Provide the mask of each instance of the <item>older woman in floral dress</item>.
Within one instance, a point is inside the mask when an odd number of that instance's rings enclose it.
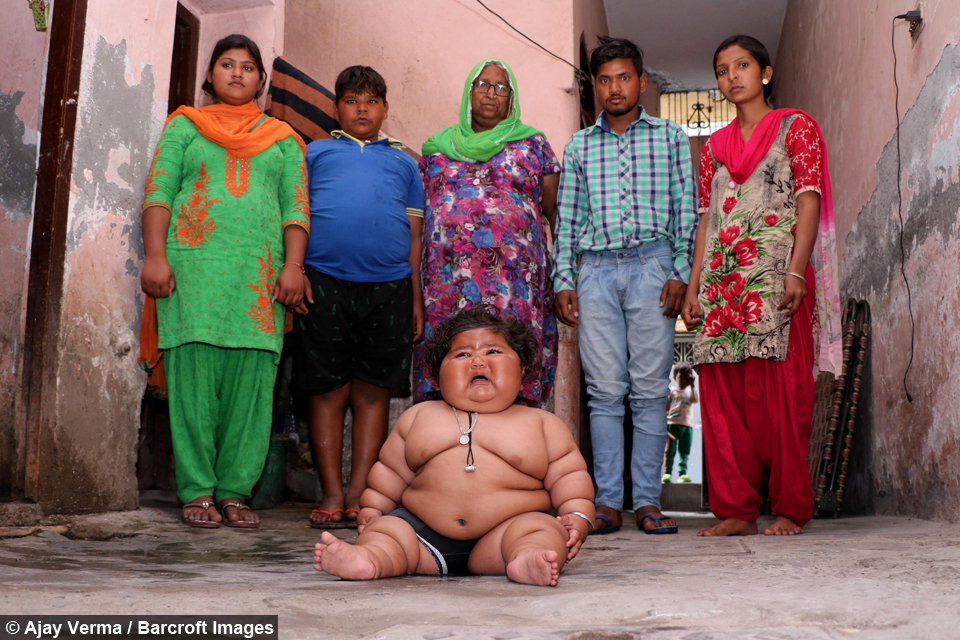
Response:
[[[515,76],[502,60],[487,59],[477,64],[466,79],[458,124],[432,136],[424,145],[421,166],[426,195],[422,268],[423,291],[426,315],[425,339],[429,339],[436,327],[460,309],[483,305],[517,316],[533,329],[540,347],[542,368],[537,372],[529,372],[519,398],[529,406],[542,407],[552,392],[556,365],[557,328],[551,309],[551,296],[544,216],[554,224],[560,166],[543,133],[522,123]],[[430,378],[421,360],[422,345],[414,353],[414,402],[431,398],[438,392],[437,381]]]

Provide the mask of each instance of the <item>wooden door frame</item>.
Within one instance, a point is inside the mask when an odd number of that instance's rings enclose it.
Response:
[[[25,411],[25,423],[19,448],[18,482],[28,500],[40,501],[43,497],[40,482],[42,442],[52,433],[56,418],[56,377],[59,364],[59,344],[71,179],[88,0],[57,0],[53,8],[43,106],[40,145],[27,292],[22,389]]]

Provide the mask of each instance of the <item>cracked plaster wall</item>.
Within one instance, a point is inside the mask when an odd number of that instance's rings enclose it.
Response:
[[[15,476],[17,463],[16,436],[17,423],[15,408],[22,362],[23,320],[25,309],[25,290],[38,158],[38,134],[48,33],[35,30],[31,9],[24,2],[22,6],[4,13],[4,20],[0,22],[0,124],[0,251],[0,382],[0,497],[10,496],[16,484]]]
[[[899,80],[901,171],[897,173],[891,24],[893,16],[914,8],[913,3],[890,0],[844,3],[823,0],[791,1],[787,9],[775,73],[777,105],[804,108],[821,122],[829,146],[841,260],[841,295],[867,299],[872,306],[873,324],[846,503],[850,511],[907,514],[955,521],[960,519],[960,417],[955,405],[960,393],[960,347],[953,310],[960,306],[960,108],[960,14],[955,0],[924,1],[926,25],[914,44],[903,21],[894,26]],[[916,332],[916,354],[907,384],[914,401],[907,402],[902,380],[910,357],[910,319],[907,309],[907,293],[900,271],[899,223],[897,217],[898,181],[903,195],[905,270],[911,286]]]
[[[151,158],[165,119],[176,6],[176,0],[102,0],[89,4],[85,36],[68,221],[54,429],[41,440],[41,482],[44,510],[69,513],[136,508],[138,501],[135,465],[140,405],[146,378],[137,365],[141,305],[139,274],[143,258],[139,209]]]

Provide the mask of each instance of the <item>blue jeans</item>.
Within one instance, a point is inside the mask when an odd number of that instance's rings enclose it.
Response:
[[[623,483],[624,447],[624,399],[628,392],[634,428],[631,466],[634,510],[650,504],[659,508],[661,488],[661,471],[667,435],[666,408],[673,354],[675,319],[664,317],[659,302],[662,289],[673,268],[672,250],[668,242],[662,241],[635,248],[616,251],[586,252],[582,254],[577,286],[579,305],[579,346],[588,389],[595,478],[598,488],[595,505],[622,510],[624,495]]]

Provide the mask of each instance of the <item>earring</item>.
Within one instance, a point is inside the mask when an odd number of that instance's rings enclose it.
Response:
[[[769,80],[767,79],[763,79],[762,82],[763,85],[765,85],[769,84]]]

